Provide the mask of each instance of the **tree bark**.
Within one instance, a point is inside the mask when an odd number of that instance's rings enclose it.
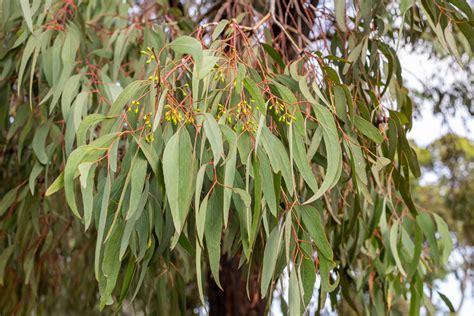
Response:
[[[220,280],[223,290],[218,287],[210,275],[208,278],[208,283],[207,292],[209,303],[210,316],[238,316],[242,315],[251,316],[255,316],[264,315],[266,310],[267,300],[260,297],[259,273],[258,268],[252,265],[252,269],[248,284],[249,296],[247,296],[247,271],[238,268],[239,260],[239,256],[229,259],[224,256],[221,260]]]

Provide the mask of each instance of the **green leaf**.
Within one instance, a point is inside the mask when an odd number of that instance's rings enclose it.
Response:
[[[33,25],[31,8],[29,2],[29,0],[20,0],[20,3],[24,18],[27,25],[31,32],[33,33]]]
[[[163,171],[166,193],[170,207],[176,232],[179,234],[183,228],[189,209],[191,202],[193,190],[193,182],[195,165],[192,145],[189,134],[185,128],[181,128],[177,133],[173,135],[166,145],[163,155]]]
[[[378,144],[382,143],[384,139],[380,132],[376,127],[366,120],[359,116],[355,116],[355,121],[354,119],[355,126],[361,133],[373,141]]]
[[[432,257],[438,260],[439,256],[439,252],[437,243],[436,238],[436,231],[435,226],[432,219],[431,218],[427,213],[421,212],[420,212],[416,218],[416,221],[423,232],[428,242],[430,250]]]
[[[301,280],[303,288],[304,293],[303,294],[303,301],[305,307],[309,305],[313,295],[314,286],[316,281],[316,273],[315,264],[311,258],[306,258],[305,256],[302,260],[300,267]]]
[[[214,166],[218,166],[217,165],[224,152],[221,131],[214,117],[208,113],[204,113],[204,130],[205,134],[211,145],[212,150],[214,155],[214,161],[213,159]]]
[[[81,75],[77,74],[72,76],[66,81],[61,97],[61,108],[63,117],[66,118],[68,117],[68,112],[71,106],[72,101],[77,94],[78,89],[80,83]]]
[[[276,217],[278,212],[278,208],[275,191],[274,179],[269,160],[266,155],[266,154],[261,151],[257,152],[264,181],[262,181],[262,189],[264,196],[266,202],[269,208],[272,215]]]
[[[439,247],[441,254],[441,261],[443,265],[447,265],[449,257],[453,248],[453,241],[450,234],[448,226],[444,220],[438,215],[433,213],[433,216],[435,220],[437,226],[438,234],[439,232],[441,238],[437,241],[440,243]]]
[[[346,95],[344,91],[344,88],[338,85],[337,85],[333,87],[334,97],[334,102],[337,115],[341,120],[347,124],[349,123],[349,119],[347,114],[347,110]]]
[[[308,204],[313,202],[320,198],[325,192],[336,185],[342,172],[342,151],[339,144],[339,139],[336,125],[334,121],[334,118],[329,110],[317,103],[308,89],[305,76],[300,79],[299,86],[301,91],[304,96],[312,105],[316,115],[316,117],[321,127],[324,141],[326,148],[327,167],[325,176],[323,182],[316,193],[304,203]]]
[[[76,204],[73,180],[79,175],[78,170],[78,166],[83,162],[88,161],[94,161],[101,157],[106,147],[117,137],[117,133],[111,133],[100,138],[88,145],[81,146],[72,152],[68,158],[64,171],[64,185],[66,197],[66,200],[73,213],[76,217],[81,218]]]
[[[345,13],[346,9],[346,1],[344,0],[337,0],[334,2],[336,21],[338,26],[341,30],[342,32],[346,32],[347,30]]]
[[[112,185],[112,180],[109,172],[106,179],[104,183],[104,187],[103,191],[100,211],[99,215],[99,219],[97,231],[96,247],[95,251],[94,266],[95,275],[97,280],[100,280],[99,270],[101,259],[101,253],[103,242],[108,212],[110,198],[110,194]]]
[[[79,165],[78,168],[80,175],[80,179],[81,187],[83,188],[87,188],[88,184],[88,177],[92,166],[96,165],[96,163],[94,162],[84,162]]]
[[[285,68],[285,64],[280,54],[270,45],[265,43],[261,43],[261,44],[264,49],[273,60],[283,69]]]
[[[207,194],[203,199],[199,206],[196,206],[197,211],[196,216],[196,228],[197,238],[199,242],[203,245],[203,240],[206,222],[207,215],[208,211],[208,202],[209,194]]]
[[[199,70],[202,66],[203,62],[203,53],[202,46],[200,42],[194,38],[189,36],[180,36],[168,45],[177,53],[180,54],[188,54],[192,56],[197,67]]]
[[[265,246],[263,258],[262,276],[261,283],[261,293],[263,298],[266,296],[270,283],[272,279],[281,246],[282,233],[277,225],[269,235]]]
[[[161,178],[162,177],[161,173],[159,169],[159,163],[160,159],[159,155],[156,150],[156,145],[155,147],[153,143],[148,144],[148,143],[142,141],[142,139],[137,136],[138,135],[133,134],[133,138],[148,161],[149,166],[150,165],[153,172],[156,176]]]
[[[132,99],[142,91],[142,90],[150,85],[150,82],[147,80],[137,80],[129,84],[120,94],[110,108],[109,112],[106,115],[110,117],[114,117],[120,114],[128,103],[131,103]],[[101,135],[106,135],[104,134],[110,133],[112,127],[115,121],[108,121],[103,124],[101,131]]]
[[[44,168],[37,162],[36,162],[30,174],[29,179],[29,186],[31,194],[34,195],[36,182],[36,179],[43,170]]]
[[[450,311],[452,313],[456,313],[456,311],[453,305],[447,296],[438,291],[437,292]]]
[[[209,201],[209,206],[207,210],[205,230],[205,237],[207,249],[209,257],[209,263],[212,275],[218,287],[222,289],[220,282],[219,275],[219,270],[221,255],[221,247],[222,221],[222,213],[221,208],[219,204],[217,190],[216,193],[212,195]]]
[[[255,102],[255,104],[260,110],[263,114],[266,107],[265,102],[261,91],[253,80],[247,77],[243,79],[244,85],[246,89],[249,93],[251,97]]]
[[[131,170],[132,168],[131,179],[131,186],[130,199],[128,211],[125,220],[129,220],[137,211],[144,186],[147,173],[147,169],[148,165],[147,160],[143,158],[138,154],[132,165]]]
[[[223,203],[223,207],[224,227],[228,228],[227,227],[230,207],[232,194],[232,189],[234,185],[234,181],[236,169],[237,151],[237,141],[233,141],[235,142],[230,145],[228,156],[225,163],[224,174],[224,184]]]
[[[47,164],[49,160],[47,155],[46,152],[46,139],[48,135],[49,131],[51,127],[51,121],[47,121],[38,128],[35,133],[32,144],[33,150],[39,161],[43,164]]]
[[[200,201],[206,168],[209,164],[205,164],[200,167],[196,177],[195,194],[195,204],[194,202],[196,213],[196,227],[197,231],[198,239],[201,245],[203,240],[205,220],[205,215],[207,207],[208,197],[208,193],[200,204]],[[201,212],[203,210],[204,214]]]
[[[11,245],[5,249],[4,248],[0,254],[0,286],[3,286],[4,284],[4,274],[6,265],[8,261],[8,260],[15,249],[15,244],[13,244]]]
[[[212,40],[215,41],[220,35],[224,30],[228,24],[230,22],[226,19],[223,19],[217,24],[212,34]]]
[[[46,192],[45,191],[45,196],[47,197],[55,193],[64,187],[64,171],[60,173],[60,174],[53,182],[48,188]]]
[[[301,175],[309,186],[313,192],[317,192],[318,188],[318,185],[310,164],[307,158],[306,152],[305,145],[303,141],[303,135],[301,135],[297,132],[294,132],[292,136],[293,136],[293,157],[296,164],[299,170]]]
[[[325,233],[320,214],[317,209],[311,206],[307,205],[301,206],[295,206],[301,216],[303,224],[304,224],[309,234],[315,243],[316,247],[321,255],[331,261],[333,260],[333,252]]]
[[[152,128],[152,131],[155,132],[160,122],[166,99],[167,98],[168,88],[165,88],[162,92],[159,99],[158,104],[158,108],[155,115]]]
[[[195,256],[196,268],[196,276],[197,280],[198,290],[199,297],[204,307],[206,304],[204,298],[203,290],[202,273],[202,265],[201,260],[202,252],[201,248],[198,243],[198,240],[196,240],[196,247],[195,245],[196,252]]]
[[[456,41],[452,32],[447,26],[444,30],[444,34],[446,41],[448,47],[451,52],[454,56],[457,62],[461,65],[462,65],[461,57],[458,50]]]
[[[31,56],[37,47],[40,42],[39,43],[39,39],[35,36],[31,36],[28,40],[24,49],[23,52],[21,60],[20,67],[18,73],[18,93],[22,92],[21,91],[21,87],[23,80],[24,73],[29,60]],[[24,1],[28,2],[28,0],[22,0],[22,2]]]
[[[337,278],[334,283],[330,284],[330,279],[331,269],[333,269],[336,267],[336,263],[332,261],[329,260],[323,256],[318,256],[319,260],[319,264],[322,290],[326,292],[330,292],[334,291],[339,283],[340,279],[339,274],[337,274]]]
[[[290,168],[290,161],[285,147],[279,139],[269,131],[268,127],[263,126],[262,131],[262,143],[265,150],[267,154],[274,172],[276,173],[281,172],[283,177],[285,181],[286,186],[289,192],[293,192],[293,187],[294,185],[292,175]]]
[[[406,277],[406,273],[401,262],[398,252],[398,229],[399,225],[398,222],[394,222],[390,230],[390,248],[395,261],[398,268],[401,274],[405,277]]]
[[[92,152],[92,148],[87,146],[81,146],[71,153],[67,161],[66,166],[64,172],[64,184],[67,202],[73,213],[76,217],[81,218],[77,206],[75,198],[74,189],[74,183],[73,183],[78,166],[83,162],[84,157]]]
[[[87,131],[94,125],[108,118],[104,115],[96,113],[87,116],[82,120],[77,130],[76,134],[77,144],[78,146],[85,145],[86,143],[86,139]]]
[[[295,265],[293,265],[293,267],[290,273],[289,284],[289,315],[292,316],[297,316],[301,315],[301,299],[300,288],[297,276],[297,269]]]
[[[84,215],[84,221],[86,232],[90,225],[92,220],[93,206],[93,200],[94,178],[94,172],[96,167],[96,163],[84,163],[78,166],[81,171],[81,181],[82,191],[81,189],[83,203]],[[86,167],[86,171],[83,175],[81,167],[85,165]]]
[[[401,0],[400,7],[400,11],[403,16],[414,4],[415,2],[415,0]]]
[[[106,279],[106,286],[104,292],[105,293],[101,293],[101,299],[100,306],[102,309],[105,305],[110,303],[108,302],[113,302],[111,295],[115,287],[120,270],[121,266],[121,263],[119,259],[119,254],[121,242],[121,238],[123,231],[124,224],[122,224],[117,226],[105,246],[103,259],[102,270],[104,275]]]
[[[61,54],[61,58],[64,65],[74,65],[76,58],[76,52],[80,44],[80,36],[79,31],[74,24],[69,24],[68,29],[67,27],[66,37],[62,47]]]

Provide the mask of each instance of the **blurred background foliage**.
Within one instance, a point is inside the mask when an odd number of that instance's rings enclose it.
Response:
[[[468,284],[474,284],[474,272],[473,268],[474,256],[474,143],[472,139],[449,132],[427,146],[417,148],[417,153],[424,176],[418,182],[413,185],[415,201],[420,208],[433,210],[445,219],[453,233],[454,245],[455,249],[449,267],[449,273],[453,274],[459,283],[460,302],[458,308],[464,304],[467,298],[472,302],[474,294]]]

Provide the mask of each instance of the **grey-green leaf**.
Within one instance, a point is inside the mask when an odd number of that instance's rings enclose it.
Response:
[[[134,215],[138,208],[143,189],[145,182],[147,171],[148,164],[146,159],[141,157],[142,156],[138,154],[132,166],[131,181],[131,187],[129,207],[126,217],[126,220],[128,220]]]
[[[222,156],[224,151],[221,131],[214,117],[208,113],[204,113],[204,130],[205,134],[211,145],[211,148],[213,152],[214,158],[214,165],[216,166]]]
[[[276,226],[269,235],[265,246],[263,258],[263,262],[261,286],[261,291],[262,297],[266,296],[268,288],[273,277],[273,275],[280,250],[281,244],[282,234],[278,226]]]
[[[181,128],[171,138],[166,145],[163,155],[163,172],[166,191],[176,231],[180,233],[184,225],[189,209],[191,203],[195,163],[190,136],[185,128]]]

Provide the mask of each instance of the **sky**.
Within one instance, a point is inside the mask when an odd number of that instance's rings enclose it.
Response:
[[[466,116],[466,111],[462,109],[456,110],[456,116],[449,118],[447,124],[443,124],[441,115],[433,115],[431,105],[427,103],[418,106],[421,108],[421,115],[415,118],[412,128],[408,135],[418,146],[426,146],[448,132],[453,132],[459,135],[468,137],[473,139],[474,127],[474,120],[472,119],[464,123],[461,117]],[[445,84],[449,84],[455,80],[454,75],[462,75],[462,68],[457,64],[441,64],[435,60],[430,60],[428,54],[418,53],[411,52],[407,50],[400,49],[398,52],[402,67],[403,76],[406,81],[405,83],[408,87],[422,90],[421,82],[425,82],[431,79],[432,75],[438,72],[443,72]]]
[[[449,132],[453,132],[459,135],[474,139],[474,118],[463,122],[462,117],[467,117],[466,112],[461,109],[458,109],[455,116],[448,119],[446,123],[443,123],[443,119],[438,115],[433,115],[432,110],[432,106],[428,103],[420,105],[421,115],[415,117],[412,128],[408,135],[418,146],[426,146],[443,135]],[[405,84],[410,88],[421,89],[421,82],[425,82],[430,79],[434,72],[442,72],[445,80],[445,84],[450,84],[455,78],[453,77],[462,75],[462,70],[460,66],[456,64],[440,64],[439,62],[429,59],[427,54],[410,52],[401,48],[398,52],[402,67],[403,76],[406,80]],[[446,279],[438,283],[439,290],[449,298],[453,304],[456,309],[461,299],[461,294],[458,281],[452,273]],[[461,310],[458,315],[473,315],[474,305],[474,288],[472,284],[468,283],[465,290],[466,296]],[[450,265],[455,266],[459,264],[461,257],[459,251],[453,251],[449,259]],[[429,182],[436,181],[436,174],[431,174],[424,181]],[[470,247],[470,252],[474,251],[474,247]]]

